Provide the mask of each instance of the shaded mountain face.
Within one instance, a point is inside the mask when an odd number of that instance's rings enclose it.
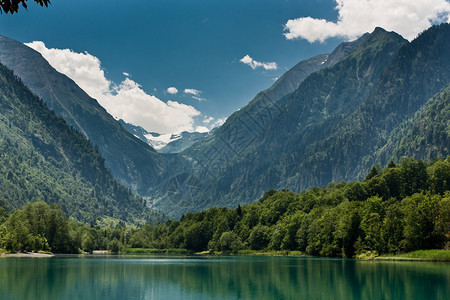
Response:
[[[129,133],[110,115],[106,111],[98,102],[90,97],[70,79],[50,66],[40,53],[14,40],[0,36],[0,62],[15,72],[31,91],[43,99],[47,106],[59,116],[63,117],[67,123],[79,131],[95,145],[98,146],[105,160],[106,165],[117,179],[131,189],[145,195],[149,193],[149,189],[160,181],[159,176],[164,165],[164,158],[157,154],[155,150]]]
[[[393,156],[404,135],[393,136],[407,119],[412,124],[417,124],[416,114],[429,99],[449,83],[450,66],[449,45],[450,25],[444,24],[430,29],[410,43],[397,34],[378,28],[359,42],[354,48],[342,46],[347,49],[342,58],[332,60],[334,64],[311,73],[303,79],[297,81],[285,79],[296,73],[292,70],[287,73],[272,88],[260,93],[245,107],[234,114],[212,135],[191,147],[173,159],[168,170],[172,172],[160,186],[156,205],[166,210],[186,212],[213,206],[232,206],[257,200],[266,190],[286,188],[294,191],[331,182],[358,180],[364,177],[373,164],[380,162],[385,165]],[[448,154],[448,137],[442,136],[435,141],[440,150],[434,153]],[[320,56],[303,63],[310,67],[320,64],[331,57]],[[407,150],[402,150],[402,154],[409,154]],[[415,158],[423,159],[418,153]]]
[[[386,161],[385,157],[390,157],[392,152],[392,158],[397,161],[406,156],[415,158],[418,157],[431,161],[438,157],[446,158],[450,153],[450,83],[443,91],[437,94],[428,101],[423,106],[413,117],[408,118],[393,130],[385,146],[376,153],[378,161]]]
[[[352,42],[346,42],[341,44],[330,54],[323,54],[300,62],[280,77],[270,88],[265,91],[267,96],[275,101],[292,92],[298,88],[301,82],[302,82],[311,74],[325,68],[333,66],[343,58],[350,54],[354,50],[362,43],[363,43],[370,34],[366,33],[358,39]]]
[[[8,69],[0,63],[0,198],[9,209],[20,208],[28,202],[42,201],[59,204],[67,215],[76,220],[92,224],[124,221],[136,224],[154,220],[156,216],[147,206],[143,198],[135,196],[124,186],[120,185],[105,166],[103,157],[82,134],[72,128],[62,119],[58,117],[35,95]]]

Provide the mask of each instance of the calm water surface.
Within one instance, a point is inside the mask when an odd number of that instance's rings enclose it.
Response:
[[[224,257],[160,256],[114,256],[102,257],[89,256],[83,257],[27,258],[0,258],[0,299],[153,299],[346,299],[450,299],[450,263],[360,261],[314,258],[272,257]]]

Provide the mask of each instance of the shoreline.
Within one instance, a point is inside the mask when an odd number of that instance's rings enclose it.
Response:
[[[384,261],[410,261],[427,262],[435,262],[450,263],[450,260],[443,260],[428,258],[415,258],[401,257],[397,257],[393,256],[395,257],[376,257],[373,259],[371,260]]]
[[[99,251],[97,250],[90,254],[84,253],[84,255],[89,255],[93,256],[98,255],[121,255],[125,256],[130,255],[172,254],[183,254],[203,256],[266,256],[279,257],[283,256],[290,257],[317,258],[326,258],[328,257],[314,256],[310,256],[296,251],[292,253],[284,251],[243,251],[240,253],[214,252],[206,251],[194,253],[179,253],[161,252],[157,253],[152,251],[136,253],[113,253],[106,251]],[[438,259],[431,257],[413,257],[391,256],[377,256],[377,257],[361,259],[351,258],[357,261],[400,261],[435,262],[450,263],[450,260],[444,259]],[[10,257],[15,258],[49,258],[59,256],[58,254],[28,252],[26,253],[0,253],[0,258],[6,258]]]
[[[54,254],[40,253],[36,253],[30,252],[28,253],[16,253],[4,254],[0,254],[0,257],[3,258],[13,257],[18,258],[22,257],[25,258],[47,258],[54,257]]]

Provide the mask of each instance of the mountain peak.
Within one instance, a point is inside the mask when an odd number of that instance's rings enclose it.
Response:
[[[376,27],[373,32],[374,33],[385,33],[387,32],[384,28],[380,27]]]
[[[397,33],[392,31],[388,31],[380,27],[376,27],[372,33],[370,34],[369,35],[369,39],[367,40],[382,39],[389,38],[394,39],[407,41],[407,40]]]

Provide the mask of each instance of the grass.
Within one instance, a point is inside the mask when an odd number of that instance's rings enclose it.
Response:
[[[193,252],[186,249],[163,249],[143,248],[127,248],[122,251],[121,250],[121,254],[188,254]]]
[[[195,253],[201,255],[243,255],[266,256],[307,256],[306,254],[300,251],[274,251],[252,250],[240,250],[236,252],[205,251]],[[193,254],[194,252],[190,251],[186,249],[164,249],[142,248],[127,248],[120,252],[123,254]]]
[[[434,249],[430,250],[419,250],[407,253],[399,254],[385,254],[381,256],[376,258],[382,260],[414,260],[431,261],[450,262],[450,250]]]
[[[373,259],[379,256],[377,252],[375,251],[371,251],[369,250],[356,255],[356,259],[369,260]]]
[[[271,251],[253,250],[239,250],[236,255],[246,255],[265,256],[307,256],[306,254],[300,251],[287,251],[289,250],[281,251]]]
[[[450,262],[450,250],[439,250],[419,250],[407,253],[399,254],[384,254],[379,256],[375,251],[368,251],[359,255],[357,259],[393,260],[406,260],[431,261]],[[200,252],[196,254],[229,255],[242,255],[265,256],[309,256],[302,251],[274,251],[254,250],[250,250],[240,250],[236,252],[228,252],[206,251]],[[120,254],[192,254],[195,252],[185,249],[165,249],[143,248],[127,248],[120,252]],[[0,253],[4,253],[4,249],[0,249]]]

